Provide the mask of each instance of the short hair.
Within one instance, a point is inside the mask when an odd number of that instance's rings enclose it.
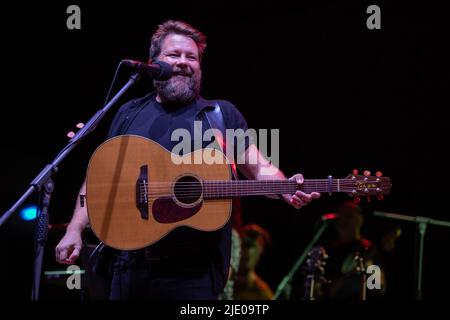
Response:
[[[338,216],[341,215],[343,215],[351,213],[355,213],[359,215],[362,215],[362,210],[360,206],[354,202],[350,200],[346,200],[338,206],[337,211]]]
[[[163,42],[168,35],[173,34],[177,34],[186,36],[192,39],[196,44],[198,48],[199,55],[199,59],[202,60],[203,53],[206,47],[206,37],[204,34],[187,23],[182,21],[169,20],[159,25],[157,29],[152,36],[151,41],[149,52],[149,56],[151,60],[155,60],[161,52]]]

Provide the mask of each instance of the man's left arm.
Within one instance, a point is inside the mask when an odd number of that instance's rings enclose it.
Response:
[[[258,149],[255,144],[251,144],[243,154],[237,156],[237,167],[248,179],[255,180],[285,180],[287,179],[282,171],[265,158],[263,154]],[[314,199],[320,198],[320,193],[314,192],[309,194],[299,190],[292,194],[286,194],[280,195],[283,200],[298,209],[306,205]],[[300,186],[304,180],[302,174],[296,174],[289,178],[289,180],[295,180]],[[278,198],[275,196],[267,196],[271,198]]]

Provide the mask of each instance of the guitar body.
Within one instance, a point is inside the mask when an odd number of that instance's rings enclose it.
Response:
[[[231,180],[231,172],[225,157],[220,151],[212,149],[201,149],[181,157],[173,154],[155,142],[140,136],[124,135],[110,139],[99,146],[91,158],[88,168],[86,201],[90,223],[93,231],[99,239],[109,246],[121,250],[135,250],[151,245],[179,226],[188,226],[203,231],[214,231],[224,226],[231,216],[231,199],[204,199],[202,195],[202,180]],[[222,157],[223,162],[207,164],[218,158]],[[202,159],[203,164],[194,164],[195,160]]]

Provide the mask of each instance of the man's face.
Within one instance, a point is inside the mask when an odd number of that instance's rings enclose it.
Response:
[[[242,246],[241,256],[240,269],[242,271],[247,272],[255,269],[261,257],[263,250],[260,244],[258,244],[256,240],[252,239],[253,240],[247,240],[244,238],[243,240],[244,242]]]
[[[163,102],[177,102],[184,103],[198,97],[200,92],[201,80],[201,72],[198,48],[194,40],[186,36],[177,34],[170,34],[164,39],[158,59],[167,63],[173,67],[173,75],[168,81],[153,81],[157,90],[159,100]]]

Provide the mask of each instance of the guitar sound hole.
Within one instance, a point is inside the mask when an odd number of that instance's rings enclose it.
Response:
[[[174,189],[174,194],[176,198],[179,202],[183,204],[190,205],[194,203],[199,200],[202,194],[202,186],[199,180],[194,177],[190,176],[183,176],[175,182]]]

